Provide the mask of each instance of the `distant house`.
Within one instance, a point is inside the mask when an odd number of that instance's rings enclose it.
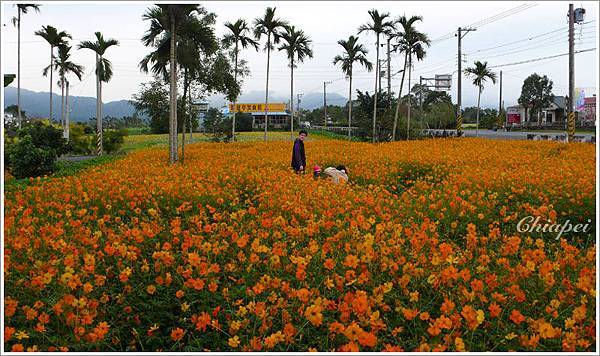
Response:
[[[566,119],[566,96],[554,96],[549,105],[542,110],[540,118],[541,125],[548,126],[565,123]],[[538,119],[537,115],[531,115],[531,107],[527,107],[520,105],[511,106],[506,108],[506,126],[538,126]]]
[[[289,127],[289,122],[291,115],[287,112],[284,111],[280,112],[267,112],[269,127],[277,129],[281,129]],[[251,114],[253,117],[254,129],[258,129],[260,128],[264,129],[264,112],[259,113],[257,112],[252,112]]]
[[[550,124],[555,123],[564,123],[566,119],[566,110],[567,104],[565,96],[554,96],[552,101],[549,106],[543,109],[542,114],[542,123]]]

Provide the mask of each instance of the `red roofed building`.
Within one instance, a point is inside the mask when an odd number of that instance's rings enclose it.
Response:
[[[597,99],[596,95],[593,96],[584,98],[584,109],[583,109],[585,120],[588,120],[594,122],[596,121],[596,117]]]

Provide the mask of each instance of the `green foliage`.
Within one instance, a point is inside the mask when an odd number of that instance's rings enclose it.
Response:
[[[423,113],[423,118],[426,124],[426,127],[432,129],[449,129],[454,128],[456,123],[455,112],[453,105],[445,102],[438,102],[434,104],[430,104],[428,108],[429,110]]]
[[[206,132],[208,134],[211,136],[212,141],[217,142],[229,142],[232,138],[232,119],[224,117],[218,109],[211,108],[207,113],[204,119],[203,125]]]
[[[535,73],[525,79],[522,86],[521,94],[518,100],[518,103],[526,107],[531,107],[532,111],[530,117],[532,117],[545,107],[549,106],[553,99],[552,88],[553,90],[553,82],[545,75],[541,76]]]
[[[86,133],[86,126],[82,124],[78,123],[71,123],[69,130],[69,142],[71,153],[75,154],[84,155],[91,155],[94,151],[94,136]]]
[[[251,114],[247,113],[237,113],[236,116],[236,132],[248,132],[252,131],[252,123],[253,119]]]
[[[55,156],[59,156],[65,153],[67,153],[69,148],[66,140],[64,139],[62,130],[45,123],[37,121],[30,125],[28,125],[19,130],[18,135],[19,139],[30,136],[34,145],[39,148],[46,150],[51,150]]]
[[[6,163],[11,173],[17,178],[33,177],[51,174],[55,168],[56,155],[54,149],[46,149],[36,146],[32,137],[28,135],[19,137],[19,139],[15,144],[7,146],[5,152]]]
[[[138,93],[132,96],[133,100],[131,102],[138,114],[144,114],[150,118],[150,124],[151,132],[156,134],[169,132],[169,93],[168,86],[161,82],[157,80],[142,84]]]
[[[334,125],[347,125],[348,121],[347,117],[348,113],[347,107],[344,107],[332,105],[327,105],[327,116],[332,120]],[[306,113],[303,121],[307,121],[314,125],[324,125],[324,115],[323,108],[319,107],[312,110]]]
[[[122,129],[118,130],[108,130],[103,132],[103,147],[105,152],[110,154],[116,152],[120,149],[124,142],[124,137],[128,134],[126,129]]]

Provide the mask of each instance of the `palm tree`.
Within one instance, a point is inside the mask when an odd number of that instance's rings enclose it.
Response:
[[[273,49],[273,44],[278,44],[280,39],[281,33],[280,33],[287,24],[285,21],[275,17],[275,8],[268,7],[263,17],[259,17],[254,20],[254,36],[256,40],[260,40],[261,36],[266,34],[267,38],[265,45],[265,49],[267,52],[267,65],[266,78],[265,101],[265,113],[264,117],[265,121],[264,140],[267,141],[267,135],[268,119],[267,115],[268,111],[268,96],[269,74],[270,51]]]
[[[258,42],[246,35],[250,32],[250,28],[244,19],[238,19],[235,23],[226,22],[225,26],[230,32],[225,35],[222,41],[223,45],[227,47],[234,45],[234,75],[235,81],[237,84],[238,66],[238,57],[240,48],[245,49],[250,46],[254,47],[255,50],[258,50]],[[236,111],[234,109],[232,121],[232,135],[234,142],[235,140]],[[237,101],[237,95],[233,103],[235,108]]]
[[[61,121],[64,122],[63,131],[63,135],[68,141],[69,137],[69,119],[68,106],[69,86],[69,82],[67,78],[67,74],[73,74],[81,81],[84,70],[83,66],[76,64],[70,60],[70,53],[71,47],[67,45],[62,45],[58,47],[58,55],[55,62],[56,69],[58,70],[61,89]],[[66,98],[65,95],[65,86],[66,88]]]
[[[340,64],[343,72],[349,80],[348,120],[348,137],[351,138],[352,108],[352,84],[353,66],[355,62],[365,67],[369,71],[371,71],[373,66],[366,57],[368,51],[362,44],[358,44],[358,37],[351,36],[346,40],[340,40],[337,42],[344,50],[343,55],[336,55],[332,63],[335,65]]]
[[[186,20],[193,16],[194,12],[201,13],[205,11],[197,4],[189,4],[171,5],[161,4],[156,7],[149,9],[143,16],[143,20],[150,20],[150,27],[142,37],[142,41],[145,46],[155,46],[164,50],[165,46],[169,43],[169,58],[170,92],[169,143],[169,162],[172,164],[178,160],[177,125],[177,48],[178,34]],[[150,59],[159,69],[165,75],[167,72],[158,59],[159,52],[155,51],[149,55],[157,60]]]
[[[59,32],[55,27],[49,25],[47,26],[43,26],[42,29],[35,32],[35,35],[39,36],[45,39],[50,45],[50,60],[50,106],[49,119],[52,120],[53,92],[52,93],[53,79],[53,68],[54,52],[54,48],[60,45],[65,43],[65,38],[73,38],[69,34],[64,31]]]
[[[484,87],[484,83],[486,82],[488,78],[495,84],[496,82],[496,73],[492,72],[490,68],[488,67],[487,62],[476,61],[474,64],[476,66],[467,68],[464,71],[467,76],[473,76],[473,85],[478,86],[478,98],[477,111],[476,132],[476,136],[478,136],[478,132],[480,111],[480,98]]]
[[[150,27],[141,39],[145,46],[153,47],[154,51],[143,58],[139,65],[141,72],[149,73],[149,64],[152,63],[151,71],[156,75],[171,83],[171,100],[169,140],[170,148],[170,164],[178,160],[177,123],[177,80],[173,77],[174,69],[176,74],[177,64],[184,70],[184,89],[182,99],[183,109],[185,114],[186,100],[190,95],[191,78],[196,75],[201,65],[202,55],[209,56],[217,51],[218,45],[212,26],[214,22],[214,15],[209,13],[202,7],[196,4],[189,5],[167,5],[151,8],[143,15],[143,19],[151,21]],[[185,115],[182,125],[182,162],[185,156]],[[200,19],[194,14],[203,15]],[[181,6],[173,9],[169,6]]]
[[[293,124],[294,118],[294,104],[293,97],[294,93],[293,78],[294,68],[297,67],[296,63],[302,63],[307,58],[313,58],[313,53],[310,46],[312,41],[310,39],[302,30],[296,30],[295,26],[285,26],[286,31],[280,37],[286,42],[280,46],[278,50],[283,50],[286,52],[289,62],[289,66],[291,70],[290,105],[291,121],[290,137],[293,141],[293,136],[294,128]]]
[[[416,21],[422,21],[422,16],[412,16],[409,18],[403,15],[395,21],[400,24],[401,29],[397,35],[398,43],[395,47],[405,54],[404,59],[404,67],[399,90],[393,125],[392,140],[396,139],[396,131],[402,92],[406,72],[408,65],[409,79],[409,89],[410,85],[412,68],[412,59],[413,54],[417,60],[422,60],[426,54],[425,47],[430,46],[430,41],[427,35],[416,30],[413,25]],[[408,107],[407,134],[407,140],[410,135],[410,116],[411,100],[409,100]]]
[[[97,154],[101,156],[103,152],[102,137],[102,82],[108,82],[112,77],[112,65],[110,61],[103,56],[109,47],[119,45],[118,41],[114,39],[104,39],[103,35],[99,32],[95,32],[96,40],[95,42],[87,41],[82,41],[78,46],[79,49],[89,49],[95,52],[96,56],[96,69],[97,105],[96,109],[97,129]]]
[[[21,128],[22,122],[20,95],[20,48],[21,40],[20,42],[21,20],[21,14],[27,14],[30,8],[34,10],[39,13],[39,5],[33,4],[17,4],[18,13],[17,17],[13,17],[12,20],[13,25],[17,26],[18,35],[17,56],[18,67],[17,68],[17,109],[18,123],[18,127]]]
[[[391,21],[385,20],[391,15],[388,13],[379,14],[378,10],[373,9],[368,11],[371,18],[372,22],[360,26],[358,30],[359,34],[365,31],[370,31],[376,34],[377,39],[376,42],[376,60],[374,100],[373,123],[373,144],[376,139],[376,123],[377,101],[379,71],[379,51],[380,35],[386,32],[389,28],[393,26]]]

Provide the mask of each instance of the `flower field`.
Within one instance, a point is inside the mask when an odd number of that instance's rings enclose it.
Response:
[[[306,143],[308,166],[347,165],[351,184],[339,185],[290,172],[291,142],[281,141],[225,144],[199,143],[186,147],[186,164],[168,166],[166,148],[148,148],[130,153],[125,158],[66,177],[43,180],[5,195],[4,248],[4,351],[204,351],[596,351],[595,145],[546,142],[521,142],[462,139],[429,140],[375,145],[324,139]],[[590,223],[593,229],[585,233],[565,233],[556,241],[556,233],[519,233],[516,225],[526,215],[557,222]]]

